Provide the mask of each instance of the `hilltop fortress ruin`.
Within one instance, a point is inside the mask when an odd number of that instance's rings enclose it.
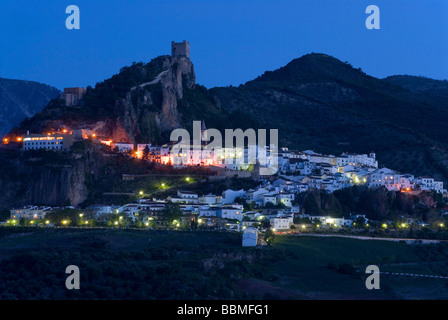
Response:
[[[172,54],[171,52],[172,57],[180,56],[181,57],[185,57],[189,59],[190,59],[190,44],[189,42],[184,40],[184,41],[180,43],[176,43],[175,41],[172,41],[171,48]]]

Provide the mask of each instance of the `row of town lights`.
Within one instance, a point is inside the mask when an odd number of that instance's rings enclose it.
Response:
[[[10,224],[10,223],[15,225],[18,221],[14,219],[12,220],[7,220],[6,223]],[[120,221],[124,220],[122,216],[120,216],[118,221],[114,221],[114,225],[118,225]],[[407,224],[403,223],[397,226],[400,228],[407,228],[408,226]],[[63,220],[60,222],[64,225],[68,224],[72,221],[68,220]],[[177,226],[175,227],[180,227],[179,221],[175,220],[172,222]],[[385,223],[383,223],[381,227],[385,229],[389,226]],[[439,227],[444,228],[445,224],[440,222]],[[203,219],[199,218],[197,223],[202,223]],[[50,224],[50,220],[46,220],[44,224]],[[306,224],[302,224],[302,229],[306,229]],[[145,222],[145,226],[149,226],[149,222]],[[89,224],[89,222],[84,220],[84,224]],[[84,214],[79,214],[79,217],[82,218]],[[317,224],[316,227],[320,229],[320,224]],[[261,220],[264,217],[260,215],[259,219]],[[272,228],[272,231],[276,232],[275,228]],[[32,221],[29,223],[34,224],[35,221]],[[337,228],[337,224],[334,224],[334,227]],[[149,218],[149,220],[153,220],[153,218]],[[369,227],[369,224],[366,224],[367,227]],[[354,226],[357,223],[353,223]]]
[[[8,139],[10,138],[3,138],[3,143],[6,144],[11,141]],[[23,138],[21,137],[17,137],[16,140],[16,142],[22,142]]]

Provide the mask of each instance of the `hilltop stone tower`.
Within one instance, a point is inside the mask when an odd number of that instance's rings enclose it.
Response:
[[[171,54],[173,58],[174,57],[178,56],[183,57],[190,59],[190,43],[184,40],[184,41],[180,43],[177,43],[174,41],[173,40],[171,46],[172,52]]]

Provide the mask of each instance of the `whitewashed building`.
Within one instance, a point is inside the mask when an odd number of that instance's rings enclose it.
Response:
[[[258,239],[258,231],[256,228],[252,227],[247,227],[243,232],[242,242],[242,246],[245,247],[249,246],[253,247],[257,245]]]
[[[271,228],[275,229],[277,232],[277,230],[281,230],[290,229],[290,228],[293,223],[293,218],[291,217],[274,217],[276,218],[271,218],[270,221]]]
[[[43,207],[35,206],[29,205],[31,206],[26,206],[22,208],[15,209],[11,209],[10,212],[10,218],[13,219],[21,219],[23,218],[29,220],[35,220],[44,219],[47,212],[51,211],[53,209],[50,207]]]

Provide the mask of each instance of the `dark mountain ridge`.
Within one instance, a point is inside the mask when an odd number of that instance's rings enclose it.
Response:
[[[51,99],[55,98],[60,94],[59,90],[48,85],[32,81],[19,80],[0,78],[0,136],[2,136],[10,131],[15,126],[27,117],[31,117],[42,110],[48,103]]]

